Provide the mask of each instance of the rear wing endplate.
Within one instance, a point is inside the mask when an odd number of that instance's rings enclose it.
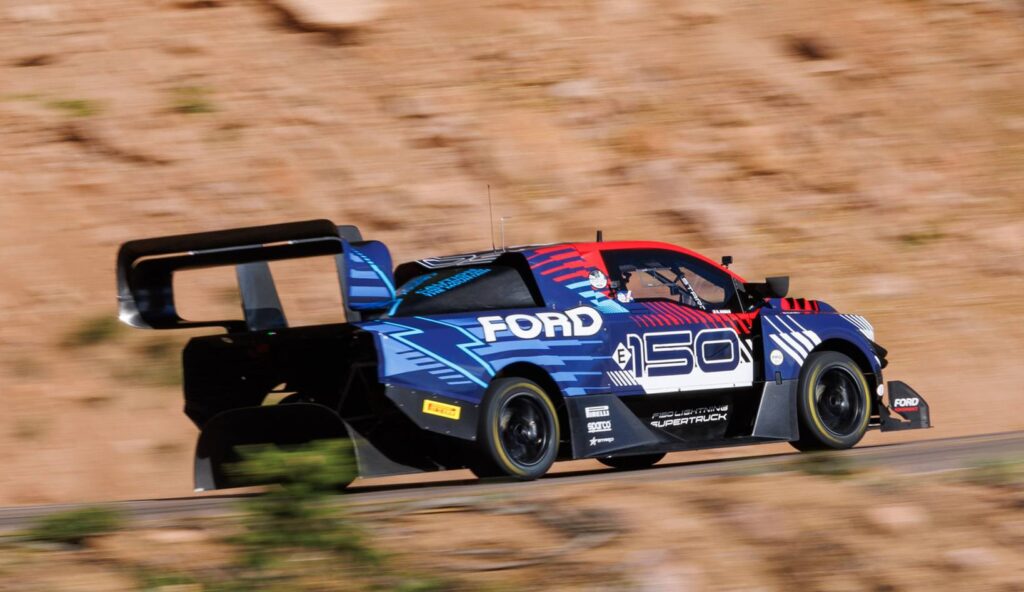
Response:
[[[348,267],[343,253],[370,245],[369,250],[387,252],[383,245],[375,241],[363,241],[359,229],[354,226],[337,226],[328,219],[306,221],[145,239],[126,242],[120,248],[117,259],[117,284],[120,320],[126,324],[141,328],[164,329],[220,326],[231,332],[280,328],[287,325],[267,261],[327,255],[335,255],[348,320],[359,320],[359,313],[349,308]],[[189,321],[179,315],[175,304],[172,275],[177,271],[235,265],[243,306],[244,320],[232,319]],[[389,255],[381,273],[383,280],[393,281]]]

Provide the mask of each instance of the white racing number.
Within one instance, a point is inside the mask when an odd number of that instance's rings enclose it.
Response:
[[[749,386],[753,380],[753,364],[744,360],[740,353],[741,344],[735,329],[714,329],[669,331],[627,335],[625,342],[618,345],[613,352],[612,358],[621,369],[630,373],[647,393],[669,392],[740,386]]]

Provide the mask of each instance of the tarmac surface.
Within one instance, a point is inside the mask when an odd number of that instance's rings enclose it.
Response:
[[[480,494],[493,494],[514,490],[525,492],[531,489],[586,482],[614,484],[617,480],[667,482],[713,476],[739,475],[791,462],[799,453],[791,453],[745,456],[730,459],[683,462],[666,462],[641,471],[616,471],[611,469],[561,470],[536,481],[526,482],[499,480],[458,479],[430,482],[375,484],[373,480],[357,481],[344,496],[347,502],[356,507],[411,500],[422,501]],[[1024,432],[1004,433],[865,446],[834,453],[849,460],[855,466],[876,466],[911,474],[933,473],[966,468],[995,459],[1024,457]],[[156,520],[174,517],[190,517],[231,513],[239,500],[260,494],[256,492],[203,494],[191,497],[124,501],[83,504],[61,504],[0,508],[0,531],[18,530],[44,515],[83,506],[106,506],[120,511],[136,520]]]

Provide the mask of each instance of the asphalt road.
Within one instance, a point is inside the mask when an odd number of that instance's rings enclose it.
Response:
[[[356,506],[411,500],[420,501],[513,490],[526,491],[566,484],[636,480],[663,482],[703,477],[732,475],[791,462],[798,453],[748,456],[723,460],[666,463],[641,471],[615,471],[608,469],[557,472],[535,482],[483,481],[472,479],[458,479],[439,482],[390,484],[386,485],[358,484],[345,495],[347,501]],[[837,453],[855,465],[882,466],[904,473],[921,474],[966,468],[987,460],[1002,458],[1024,458],[1024,431],[997,434],[916,441],[907,443],[864,446]],[[230,512],[240,499],[258,494],[208,494],[194,497],[110,502],[103,504],[142,521],[174,517],[216,515]],[[6,508],[0,509],[0,530],[17,530],[46,514],[77,508],[77,503]]]

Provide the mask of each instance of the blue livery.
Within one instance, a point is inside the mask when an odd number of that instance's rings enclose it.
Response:
[[[295,445],[324,438],[346,438],[354,444],[361,476],[467,467],[481,476],[540,477],[557,459],[594,458],[617,469],[648,467],[670,451],[787,440],[800,450],[853,447],[868,429],[896,430],[930,427],[928,403],[904,383],[882,381],[887,351],[875,342],[874,328],[864,317],[841,313],[821,301],[787,297],[788,278],[748,282],[724,265],[681,247],[650,241],[567,243],[426,258],[394,266],[385,244],[363,238],[357,229],[323,220],[137,241],[124,244],[117,260],[122,319],[135,326],[154,328],[222,326],[228,334],[193,338],[184,354],[186,412],[201,430],[196,457],[197,489],[234,487],[227,465],[236,460],[238,447],[251,444]],[[336,260],[347,324],[288,327],[267,261],[328,255]],[[177,269],[236,265],[243,302],[243,319],[191,321],[180,318],[174,306],[172,276]]]

